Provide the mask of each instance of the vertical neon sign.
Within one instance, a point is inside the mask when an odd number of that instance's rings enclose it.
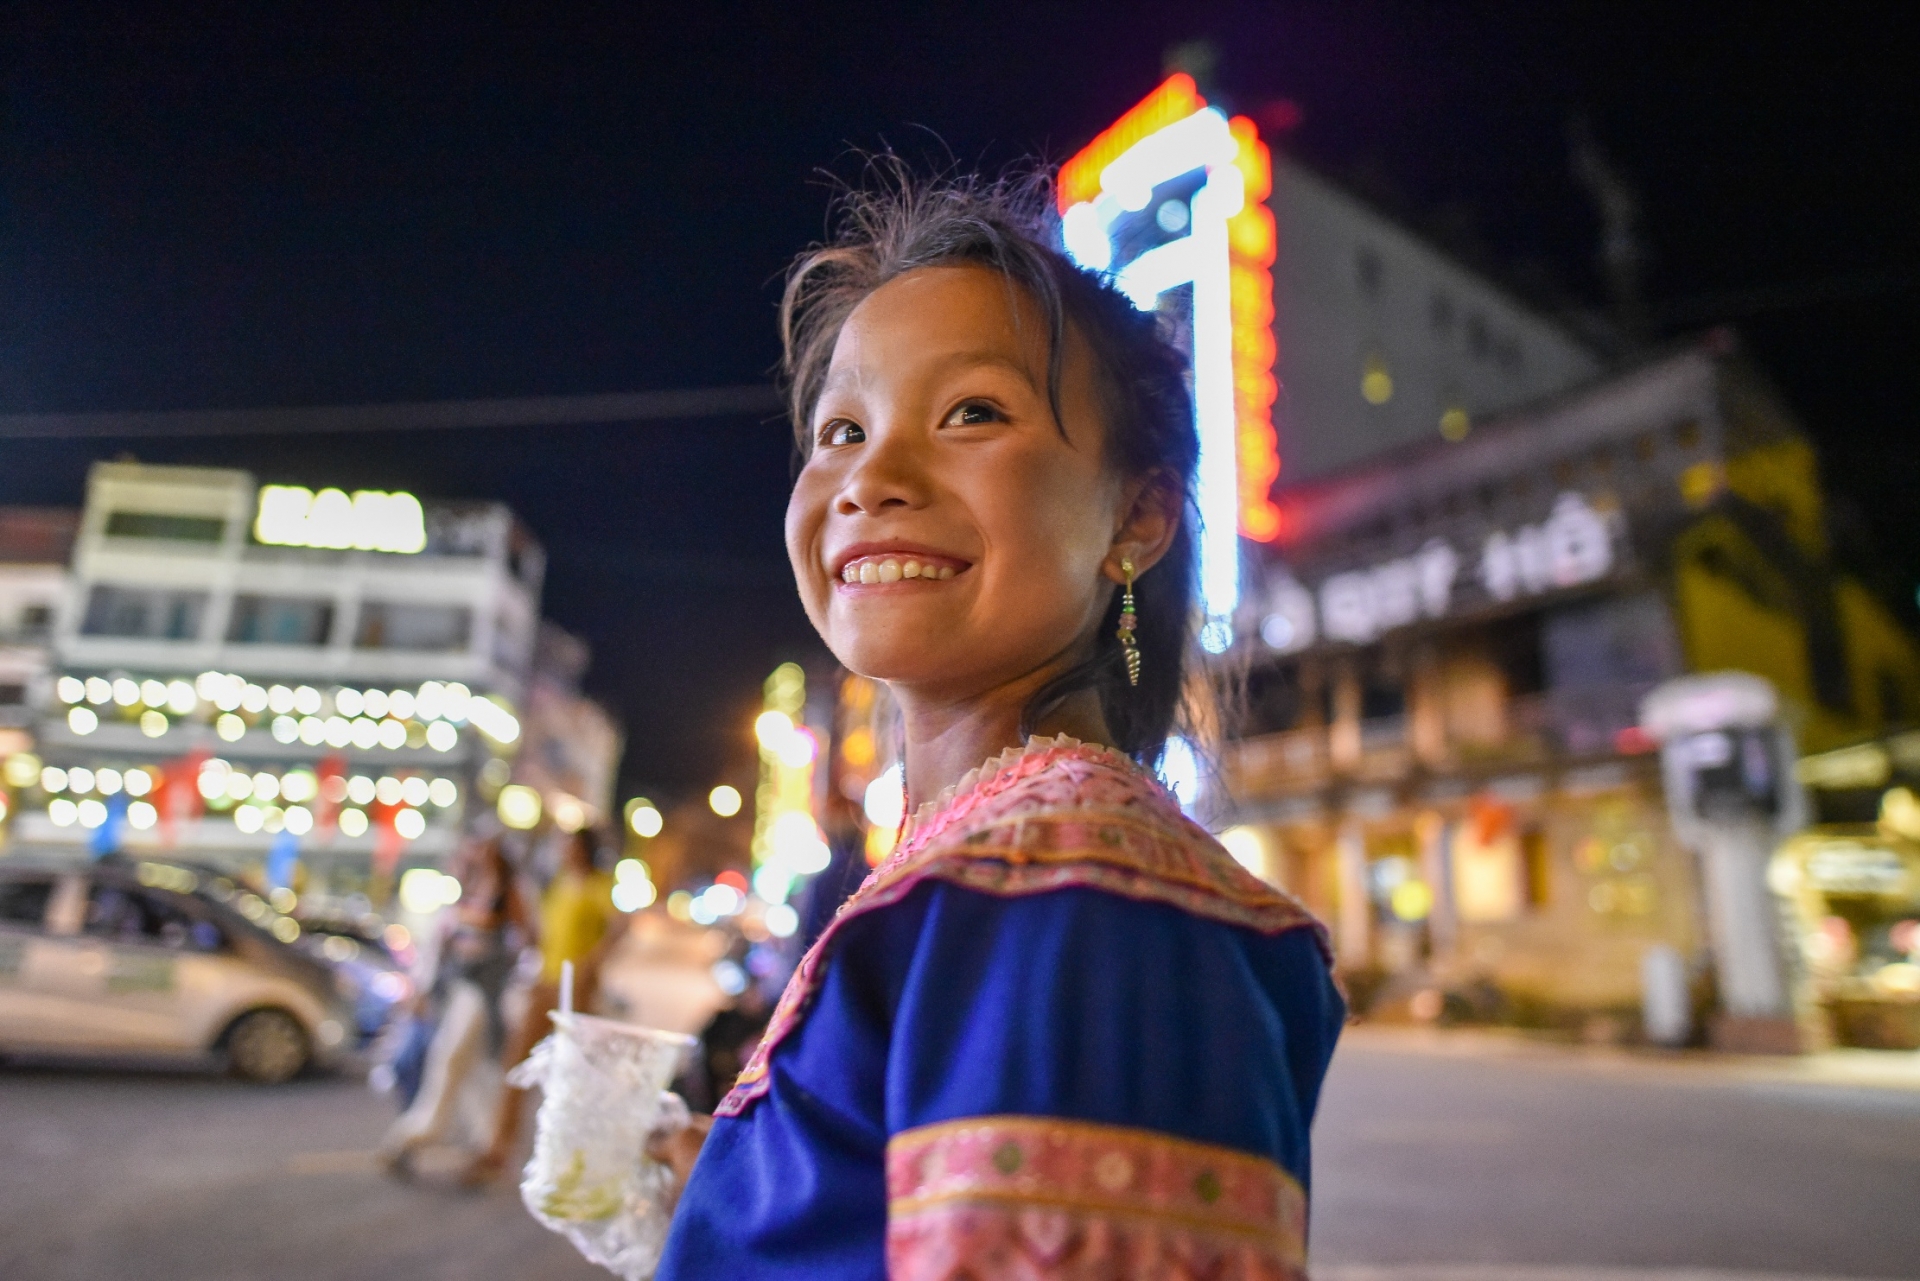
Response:
[[[1271,413],[1276,394],[1271,273],[1276,244],[1274,219],[1264,203],[1271,189],[1271,156],[1250,119],[1228,118],[1206,104],[1189,76],[1176,73],[1062,166],[1057,184],[1065,247],[1080,266],[1104,273],[1143,310],[1160,307],[1169,291],[1190,285],[1191,354],[1200,455],[1195,493],[1203,525],[1200,541],[1204,648],[1219,654],[1231,646],[1240,575],[1238,537],[1272,542],[1281,522],[1268,493],[1280,467]]]

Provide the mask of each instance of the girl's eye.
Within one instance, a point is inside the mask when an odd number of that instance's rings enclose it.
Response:
[[[847,445],[864,442],[866,438],[864,429],[857,424],[845,419],[834,419],[823,425],[819,432],[818,443],[825,446]]]
[[[1005,416],[994,406],[984,402],[970,401],[957,406],[948,416],[945,426],[964,426],[981,425],[1005,421]]]

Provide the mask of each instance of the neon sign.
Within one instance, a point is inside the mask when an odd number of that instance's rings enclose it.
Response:
[[[1061,167],[1057,189],[1066,249],[1079,265],[1105,274],[1143,310],[1164,307],[1170,290],[1191,285],[1190,342],[1200,457],[1195,489],[1200,513],[1204,647],[1218,654],[1233,644],[1232,617],[1239,598],[1239,536],[1268,543],[1281,533],[1281,516],[1268,494],[1280,468],[1271,408],[1275,400],[1272,267],[1276,249],[1275,219],[1264,203],[1271,190],[1271,156],[1252,121],[1209,108],[1189,76],[1176,73]]]
[[[410,493],[361,490],[349,495],[340,489],[326,488],[316,493],[304,487],[267,485],[260,488],[254,531],[256,541],[268,545],[344,550],[353,549],[415,555],[424,550],[427,542],[422,505]]]
[[[1413,552],[1329,575],[1314,592],[1284,572],[1268,581],[1261,635],[1269,648],[1288,654],[1306,650],[1320,641],[1366,645],[1391,631],[1420,621],[1494,608],[1519,598],[1588,585],[1611,576],[1624,560],[1625,523],[1595,508],[1581,495],[1572,491],[1559,493],[1547,518],[1541,523],[1489,531],[1482,541],[1475,575],[1462,576],[1469,563],[1448,539],[1434,536]]]

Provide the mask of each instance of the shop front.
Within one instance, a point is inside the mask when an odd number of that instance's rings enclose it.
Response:
[[[1283,527],[1239,631],[1249,636],[1246,725],[1223,751],[1218,804],[1247,863],[1295,891],[1333,925],[1340,963],[1358,1006],[1378,1017],[1492,1021],[1561,1028],[1604,1040],[1651,1035],[1648,1009],[1678,1010],[1655,1039],[1698,1034],[1714,1001],[1715,948],[1698,843],[1674,820],[1657,739],[1641,722],[1649,693],[1688,672],[1745,668],[1777,688],[1787,735],[1818,749],[1920,716],[1920,656],[1886,611],[1826,561],[1811,454],[1753,374],[1721,345],[1706,344],[1475,431],[1464,441],[1406,450],[1321,481],[1276,491]]]

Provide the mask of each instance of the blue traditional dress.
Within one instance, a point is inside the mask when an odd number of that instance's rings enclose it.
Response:
[[[1035,741],[966,777],[950,797],[921,812],[897,849],[849,900],[796,969],[757,1051],[722,1105],[675,1214],[660,1278],[798,1278],[1305,1278],[1309,1126],[1345,1007],[1331,979],[1325,933],[1297,902],[1246,872],[1141,768],[1122,754],[1062,738]]]

